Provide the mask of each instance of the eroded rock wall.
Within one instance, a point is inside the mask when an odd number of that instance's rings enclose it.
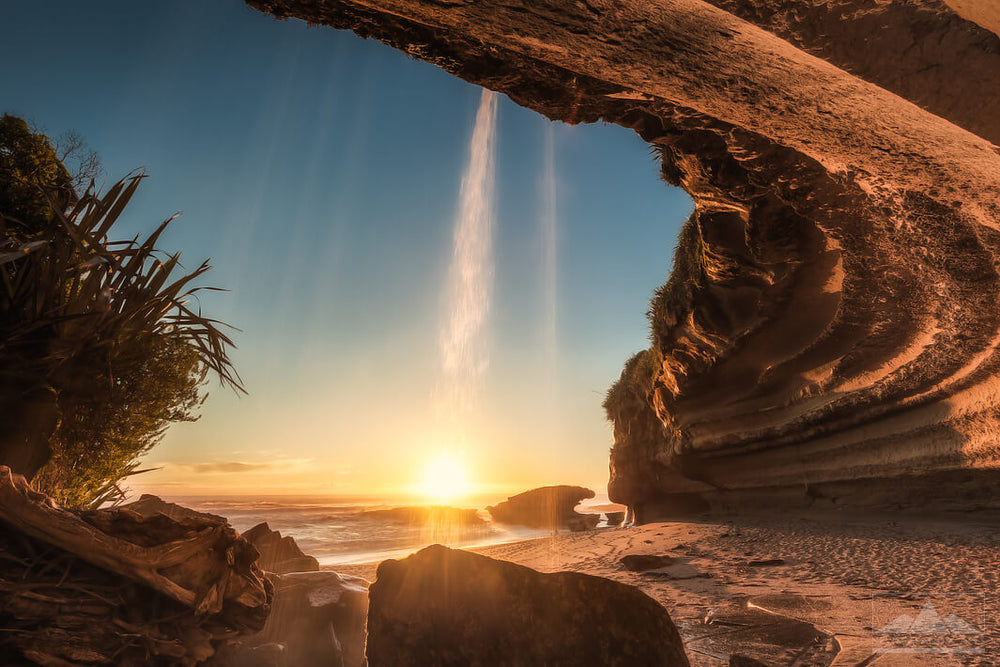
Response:
[[[967,18],[988,17],[987,11],[955,13],[945,2],[934,0],[721,0],[708,0],[712,4],[764,29],[804,50],[862,78],[914,102],[923,108],[1000,145],[1000,114],[983,112],[1000,107],[1000,38],[992,31],[991,22],[982,27]],[[1000,10],[994,18],[1000,21]]]
[[[606,121],[633,128],[660,151],[664,178],[690,192],[696,205],[675,258],[675,274],[652,301],[653,343],[641,365],[653,364],[648,373],[627,369],[605,404],[615,425],[610,494],[647,518],[672,508],[795,497],[808,503],[904,505],[946,499],[964,508],[989,505],[1000,459],[998,408],[1000,257],[1000,149],[996,148],[1000,41],[995,34],[962,18],[938,0],[793,0],[530,0],[327,0],[250,0],[250,4],[280,16],[294,16],[375,37],[468,80],[507,94],[518,103],[566,123]]]

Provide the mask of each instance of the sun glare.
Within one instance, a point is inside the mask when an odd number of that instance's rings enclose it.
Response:
[[[428,463],[425,469],[420,491],[425,498],[441,503],[454,500],[463,496],[469,492],[469,484],[465,469],[459,460],[447,454],[441,454]]]

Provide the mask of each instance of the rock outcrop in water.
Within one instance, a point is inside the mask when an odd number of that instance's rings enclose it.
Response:
[[[538,488],[515,495],[487,509],[495,522],[539,528],[555,528],[566,527],[576,530],[594,528],[599,521],[599,514],[586,515],[575,512],[575,508],[581,501],[595,497],[594,491],[583,487],[564,485],[557,485]]]
[[[370,667],[441,665],[657,665],[684,667],[688,665],[681,639],[665,608],[636,588],[606,579],[574,572],[541,573],[524,566],[434,544],[403,560],[386,560],[379,565],[376,581],[370,587],[367,656]]]
[[[603,120],[632,128],[660,152],[664,179],[690,192],[696,207],[678,243],[672,279],[655,294],[651,309],[652,347],[630,361],[605,403],[615,427],[609,495],[635,509],[640,520],[673,510],[784,504],[996,508],[1000,460],[1000,307],[1000,125],[1000,8],[994,3],[929,0],[712,0],[490,0],[442,2],[433,0],[249,0],[250,4],[280,16],[294,16],[374,37],[555,119],[573,123]]]

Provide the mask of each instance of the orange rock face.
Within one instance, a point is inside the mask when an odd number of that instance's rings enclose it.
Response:
[[[471,81],[505,93],[520,104],[567,123],[603,120],[633,128],[661,152],[664,177],[691,193],[697,208],[683,234],[672,280],[653,299],[653,348],[631,362],[606,403],[616,428],[610,488],[612,499],[632,505],[640,520],[675,509],[794,502],[816,505],[911,506],[929,503],[966,508],[990,506],[1000,460],[1000,353],[1000,147],[1000,36],[1000,9],[970,0],[949,5],[935,0],[712,0],[476,0],[250,0],[250,4],[280,16],[294,16],[375,37]]]

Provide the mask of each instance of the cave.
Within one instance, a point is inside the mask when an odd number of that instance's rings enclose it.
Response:
[[[729,512],[780,507],[984,511],[1000,509],[992,491],[999,485],[1000,309],[1000,114],[983,112],[1000,105],[1000,9],[979,4],[916,0],[887,3],[870,0],[625,0],[478,0],[248,0],[249,5],[280,18],[295,18],[372,37],[555,120],[576,124],[603,121],[633,129],[658,153],[663,179],[688,191],[696,208],[681,234],[671,278],[656,294],[650,311],[652,347],[630,359],[604,405],[615,428],[608,487],[611,499],[629,505],[639,521],[708,510]]]

